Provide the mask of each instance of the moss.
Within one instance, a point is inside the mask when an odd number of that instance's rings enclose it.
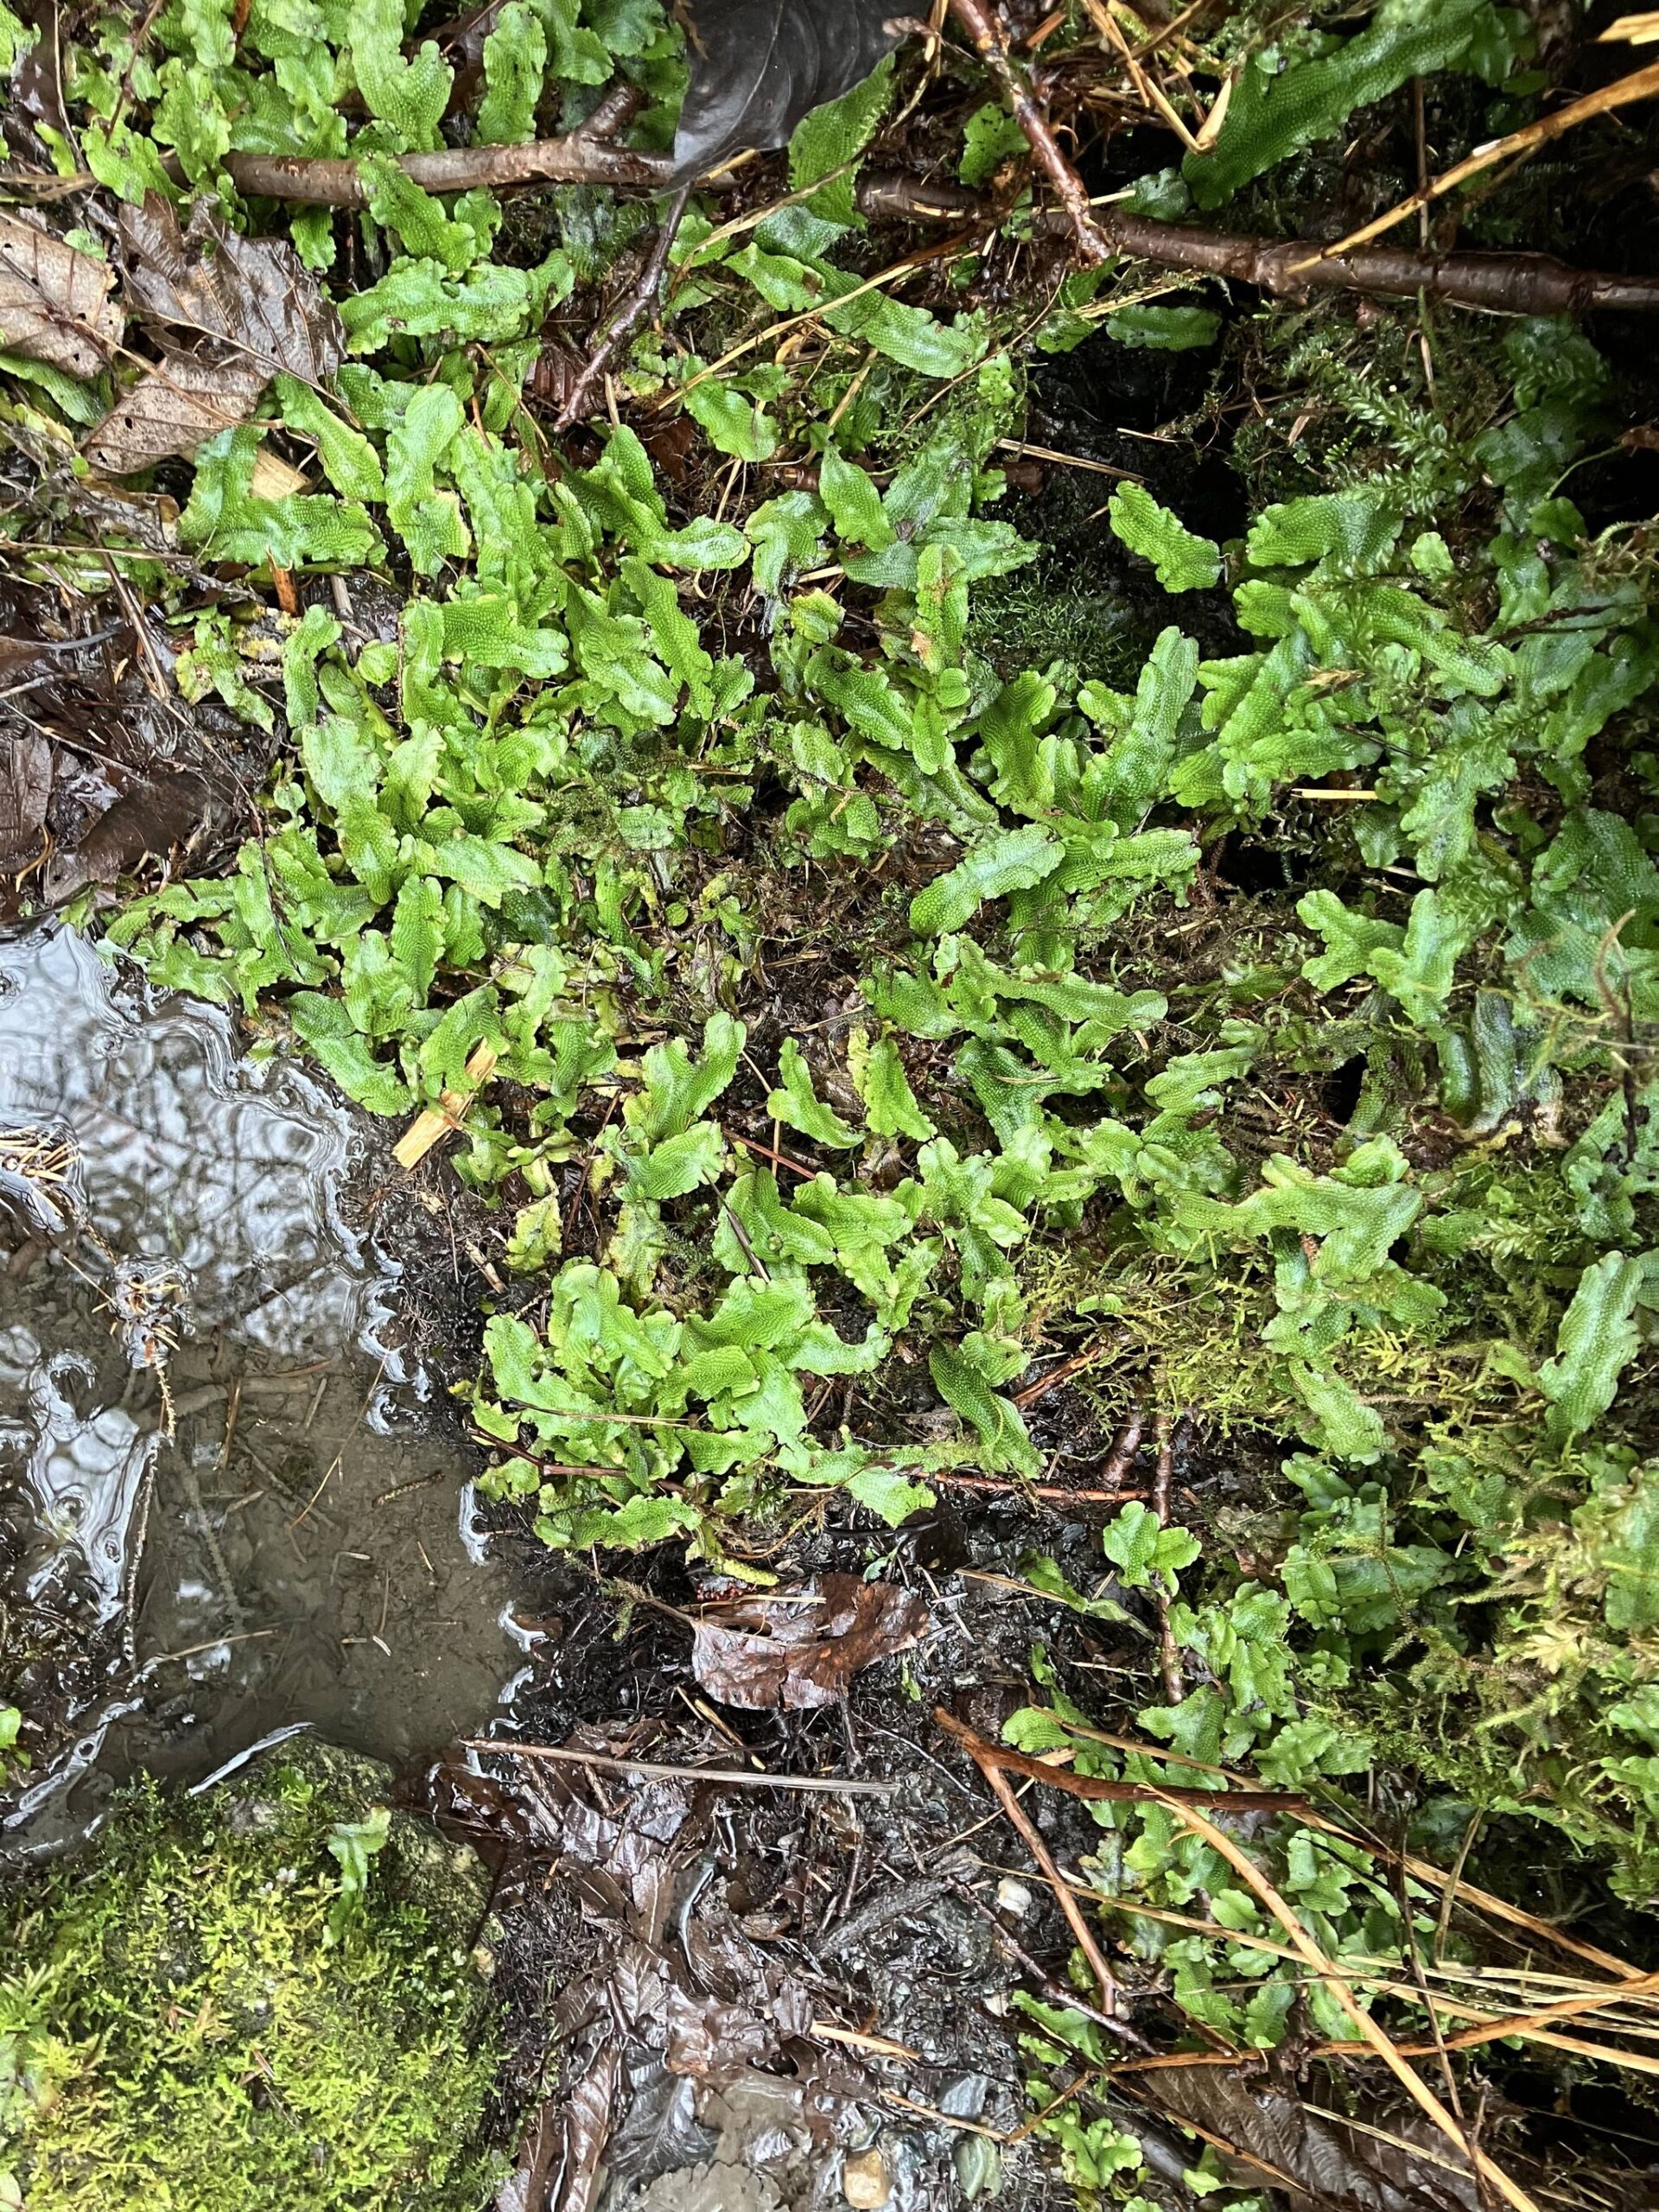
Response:
[[[372,1764],[311,1746],[195,1799],[169,1800],[150,1779],[128,1789],[89,1853],[33,1882],[7,1916],[10,1977],[0,1987],[0,2201],[48,2212],[92,2206],[161,2212],[467,2212],[488,2202],[494,2164],[479,2145],[480,2117],[498,2061],[493,2007],[469,1947],[485,1898],[485,1877],[470,1854],[444,1851],[412,1821],[395,1815],[355,1910],[330,1836],[372,1815],[387,1776]]]

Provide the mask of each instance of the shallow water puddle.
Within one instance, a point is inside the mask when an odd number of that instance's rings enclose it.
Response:
[[[401,1271],[360,1228],[366,1165],[346,1112],[314,1082],[287,1065],[240,1056],[228,1017],[190,1001],[156,997],[117,975],[72,931],[0,942],[0,1130],[13,1141],[0,1171],[0,1693],[22,1707],[35,1769],[0,1811],[13,1843],[48,1843],[82,1827],[123,1771],[202,1772],[273,1727],[308,1720],[334,1739],[400,1762],[485,1720],[516,1666],[505,1575],[484,1557],[463,1459],[424,1408],[431,1391],[407,1340]]]

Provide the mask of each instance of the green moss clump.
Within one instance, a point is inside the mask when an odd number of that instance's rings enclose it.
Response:
[[[314,1746],[195,1799],[170,1800],[149,1779],[129,1789],[89,1853],[33,1880],[6,1916],[9,1976],[0,1986],[0,2206],[161,2212],[470,2212],[487,2202],[495,2174],[479,2136],[499,2050],[486,1983],[468,1949],[486,1894],[481,1869],[402,1817],[373,1817],[384,1769]]]

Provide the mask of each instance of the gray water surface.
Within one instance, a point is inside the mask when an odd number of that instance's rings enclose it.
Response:
[[[410,1347],[418,1263],[404,1273],[367,1230],[376,1170],[346,1109],[315,1080],[279,1058],[246,1056],[229,1016],[191,1001],[151,994],[61,928],[0,942],[0,1129],[69,1141],[55,1176],[0,1172],[0,1694],[22,1707],[33,1768],[0,1798],[0,1827],[30,1848],[71,1836],[95,1815],[112,1780],[137,1767],[196,1776],[276,1726],[306,1721],[333,1738],[400,1764],[486,1720],[518,1662],[506,1580],[479,1537],[465,1452],[431,1408],[432,1388]],[[145,1304],[142,1326],[123,1326],[134,1284]]]

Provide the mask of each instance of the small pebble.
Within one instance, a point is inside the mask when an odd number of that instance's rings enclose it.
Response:
[[[872,2148],[848,2158],[843,2163],[842,2193],[847,2203],[862,2212],[876,2212],[889,2202],[891,2184],[885,2163],[878,2150]]]
[[[1012,1878],[1004,1878],[999,1883],[996,1893],[996,1904],[1000,1910],[1017,1918],[1022,1916],[1030,1910],[1033,1901],[1032,1893],[1026,1885]]]

